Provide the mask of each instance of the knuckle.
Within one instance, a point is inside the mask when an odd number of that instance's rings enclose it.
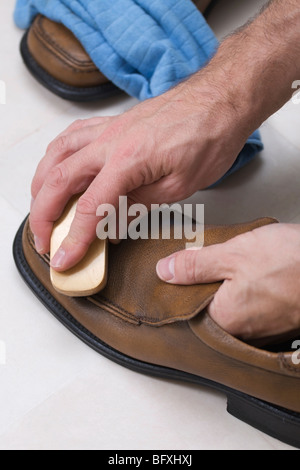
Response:
[[[62,165],[54,167],[50,170],[45,182],[45,184],[48,188],[53,189],[59,189],[63,187],[66,187],[68,182],[68,175],[66,170]]]
[[[41,183],[42,183],[40,179],[36,177],[35,176],[31,184],[31,194],[33,198],[36,198],[37,195],[39,190],[42,185]]]
[[[84,124],[84,120],[80,119],[75,120],[72,124],[71,124],[69,129],[72,130],[78,129],[82,127]]]
[[[79,130],[83,128],[85,124],[85,120],[81,119],[77,119],[67,128],[67,132],[73,132],[77,130]]]
[[[115,138],[120,137],[120,135],[124,134],[127,128],[127,120],[126,116],[122,116],[111,120],[109,124],[102,134],[101,139],[105,141],[109,141]]]
[[[51,152],[52,149],[54,144],[54,141],[53,141],[49,143],[46,148],[46,155],[50,152]]]
[[[44,182],[45,178],[44,176],[47,170],[47,160],[44,156],[38,165],[32,181],[31,184],[31,193],[33,198],[35,198],[36,197]]]
[[[78,215],[91,215],[96,216],[97,206],[98,208],[97,202],[93,196],[94,195],[88,194],[84,194],[79,200],[77,205],[77,209],[76,211]]]
[[[29,219],[29,223],[31,231],[36,235],[43,234],[45,230],[45,226],[40,219],[30,214]]]
[[[65,153],[67,150],[69,146],[69,140],[68,136],[60,136],[50,143],[47,149],[47,153],[51,152],[59,154]]]
[[[32,232],[35,233],[36,229],[38,225],[37,220],[33,217],[32,212],[29,216],[29,224]]]

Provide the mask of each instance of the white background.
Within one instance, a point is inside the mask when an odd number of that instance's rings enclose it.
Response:
[[[7,105],[0,105],[0,173],[1,253],[0,276],[1,289],[0,304],[0,340],[6,342],[7,366],[0,365],[0,449],[284,449],[288,447],[226,414],[226,400],[223,395],[197,386],[150,378],[127,370],[100,356],[83,344],[58,323],[31,293],[20,278],[12,261],[11,246],[18,227],[30,209],[30,183],[36,166],[48,143],[73,120],[98,115],[112,115],[122,112],[136,103],[134,99],[123,97],[96,104],[73,104],[56,97],[39,85],[29,74],[22,63],[19,52],[19,43],[23,33],[14,26],[12,18],[14,2],[10,0],[0,4],[1,57],[0,78],[7,83]],[[283,222],[300,223],[300,133],[300,105],[289,104],[264,124],[262,131],[266,149],[254,162],[214,190],[199,193],[192,198],[193,202],[205,203],[207,223],[230,223],[253,219],[262,216],[275,216]],[[264,1],[223,0],[208,19],[219,38],[231,31],[257,11]],[[277,84],[269,83],[275,94]]]

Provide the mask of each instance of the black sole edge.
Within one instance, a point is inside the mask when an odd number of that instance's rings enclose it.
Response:
[[[18,230],[13,245],[13,254],[16,266],[22,278],[36,296],[51,313],[67,328],[83,342],[100,354],[118,364],[136,372],[164,379],[178,380],[212,388],[226,394],[228,401],[227,410],[230,414],[257,429],[289,445],[300,449],[300,414],[276,406],[234,390],[212,381],[187,373],[140,361],[121,353],[102,342],[72,317],[43,286],[30,268],[23,252],[22,241],[22,236],[26,219]]]
[[[36,80],[51,92],[64,99],[69,101],[80,102],[88,102],[106,99],[126,93],[112,83],[104,84],[98,87],[79,88],[70,86],[63,83],[53,77],[44,70],[34,59],[29,50],[27,42],[28,30],[24,35],[21,41],[20,48],[21,55],[26,66],[29,71]]]

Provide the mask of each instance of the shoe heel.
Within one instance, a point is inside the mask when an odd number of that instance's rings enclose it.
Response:
[[[228,396],[227,409],[228,413],[257,429],[289,445],[300,449],[300,414],[276,406],[250,396],[230,394]]]

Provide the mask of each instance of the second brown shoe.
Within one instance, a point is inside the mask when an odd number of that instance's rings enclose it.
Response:
[[[39,14],[25,34],[21,42],[21,54],[26,66],[35,78],[44,86],[55,94],[67,100],[83,102],[101,100],[122,93],[122,91],[104,76],[91,59],[81,44],[71,31],[62,24],[53,21]],[[213,3],[212,0],[195,0],[194,3],[201,12],[205,12],[209,6]]]
[[[73,33],[62,24],[54,22],[41,15],[38,15],[29,29],[24,36],[21,42],[21,53],[24,61],[28,69],[37,80],[48,89],[57,95],[67,100],[83,102],[104,99],[121,93],[122,91],[106,78],[95,65]]]

